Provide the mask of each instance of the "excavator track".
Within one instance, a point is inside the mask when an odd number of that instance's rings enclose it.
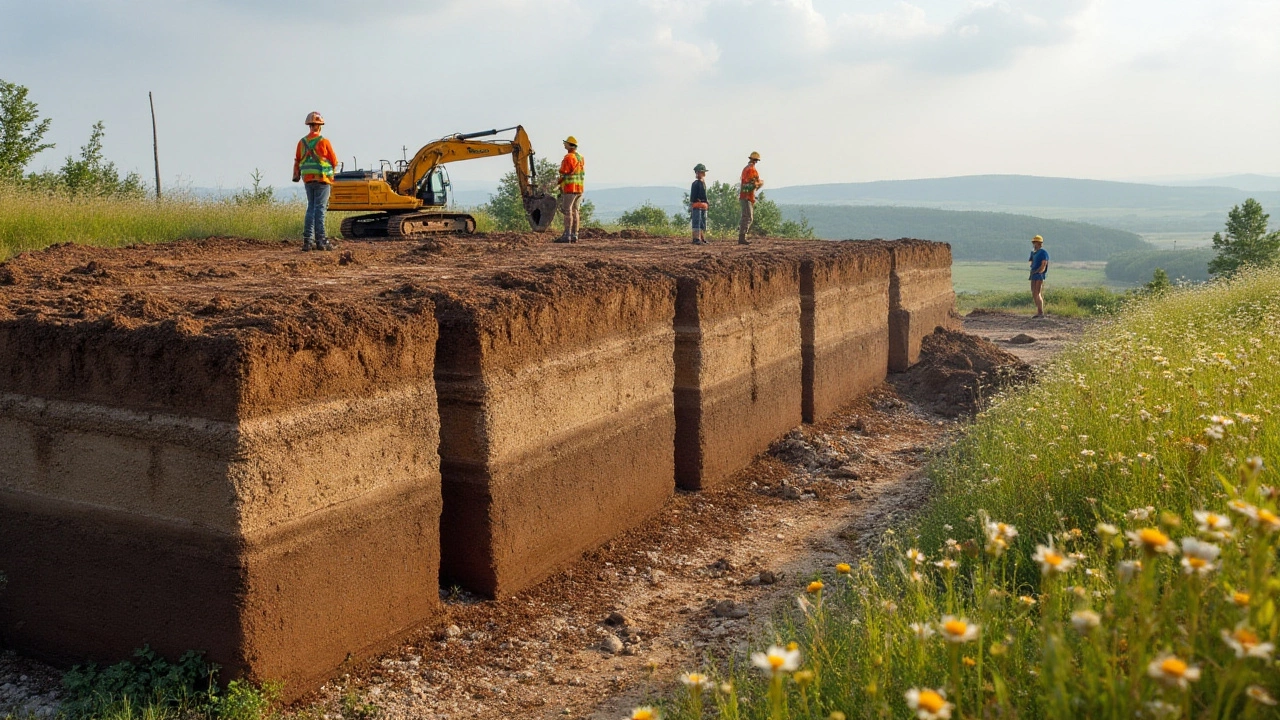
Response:
[[[472,216],[464,213],[431,212],[392,214],[380,213],[345,218],[341,224],[342,237],[349,239],[374,238],[387,238],[393,240],[409,240],[444,234],[469,234],[475,232],[476,222]]]

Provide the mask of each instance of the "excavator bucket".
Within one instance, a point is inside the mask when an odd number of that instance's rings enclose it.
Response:
[[[550,227],[554,219],[557,207],[557,198],[545,194],[541,194],[523,199],[523,205],[533,230],[537,232],[543,232]]]

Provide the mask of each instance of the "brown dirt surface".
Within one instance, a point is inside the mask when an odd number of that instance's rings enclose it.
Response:
[[[1016,356],[977,336],[939,327],[934,333],[922,338],[919,362],[908,371],[890,376],[890,381],[900,393],[935,414],[951,418],[974,414],[981,406],[983,399],[1004,388],[1029,381],[1031,377],[1031,367]]]
[[[1030,316],[995,310],[975,309],[962,318],[965,331],[991,342],[1028,363],[1036,365],[1046,362],[1079,338],[1087,328],[1098,320],[1050,315],[1044,318],[1034,319]],[[1022,344],[1009,341],[1021,333],[1036,339],[1034,343]]]

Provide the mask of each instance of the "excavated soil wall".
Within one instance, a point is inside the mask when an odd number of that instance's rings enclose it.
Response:
[[[891,270],[889,286],[889,369],[894,372],[906,371],[919,360],[921,340],[939,327],[953,329],[958,326],[955,311],[955,296],[951,280],[951,253],[949,244],[913,239],[903,239],[886,243],[891,256]]]
[[[732,263],[714,259],[680,270],[675,320],[675,406],[676,410],[675,475],[677,486],[691,491],[710,487],[745,466],[772,441],[801,423],[802,367],[801,346],[800,255],[780,253]]]
[[[803,261],[800,269],[802,376],[802,415],[805,423],[818,421],[881,383],[887,375],[889,351],[889,292],[891,255],[881,243],[848,241],[836,244],[837,250]]]
[[[562,565],[655,513],[672,493],[674,417],[672,398],[674,283],[668,278],[617,267],[604,269],[578,268],[530,283],[533,292],[521,292],[524,275],[508,276],[509,291],[472,298],[442,297],[436,374],[440,397],[445,510],[441,528],[444,576],[489,596],[506,597],[543,578]]]
[[[0,518],[0,565],[9,580],[0,598],[0,639],[4,644],[57,660],[118,660],[145,644],[170,657],[196,648],[234,675],[283,681],[290,697],[309,690],[349,657],[367,655],[437,612],[439,486],[437,413],[431,372],[436,338],[429,305],[413,319],[373,311],[351,312],[301,299],[297,305],[272,307],[273,321],[220,327],[198,308],[166,307],[164,321],[109,303],[83,320],[34,314],[0,318]]]
[[[111,250],[62,246],[0,264],[0,566],[9,579],[0,597],[0,643],[54,659],[115,661],[146,643],[169,657],[200,649],[233,674],[284,681],[288,697],[307,691],[348,659],[365,657],[438,614],[440,577],[492,596],[507,598],[654,513],[675,490],[713,487],[802,421],[816,421],[916,359],[921,338],[951,321],[950,247],[929,242],[760,242],[696,247],[672,239],[590,236],[563,247],[526,234],[410,242],[344,243],[344,253],[300,253],[293,246],[225,238]]]

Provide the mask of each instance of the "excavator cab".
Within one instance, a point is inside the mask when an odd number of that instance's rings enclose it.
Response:
[[[417,197],[421,200],[424,207],[443,207],[449,205],[451,187],[451,183],[446,169],[442,166],[438,166],[425,176],[419,186]]]

